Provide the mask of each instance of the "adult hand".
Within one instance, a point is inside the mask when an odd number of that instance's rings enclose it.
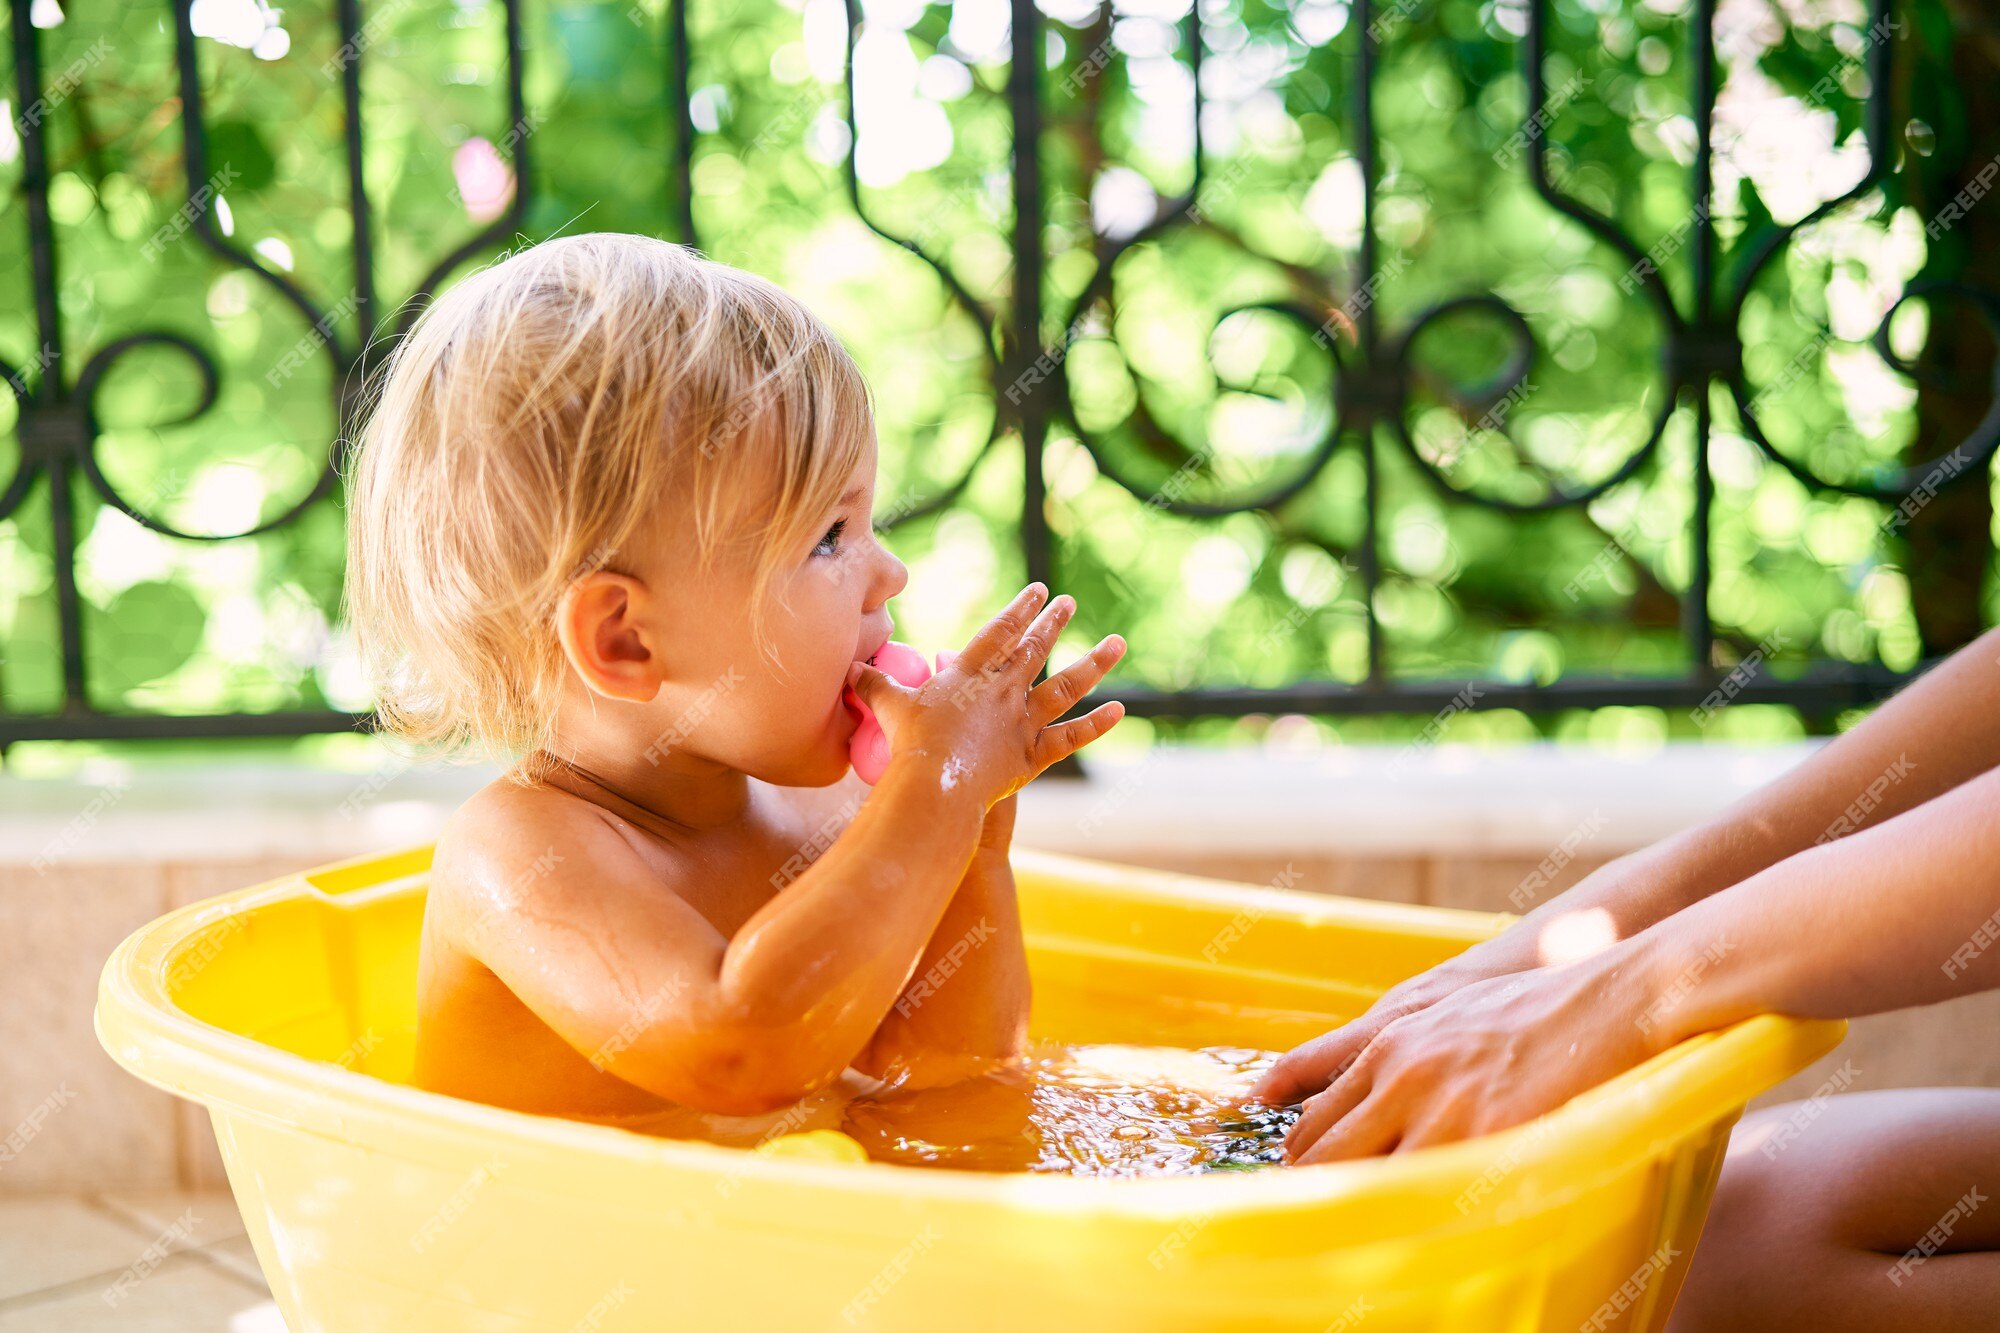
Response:
[[[1355,1061],[1374,1038],[1396,1020],[1425,1010],[1475,982],[1521,973],[1544,965],[1543,940],[1552,926],[1559,929],[1566,919],[1596,910],[1609,913],[1614,925],[1632,935],[1672,910],[1674,906],[1653,903],[1671,877],[1661,870],[1662,853],[1651,849],[1601,866],[1564,894],[1545,903],[1498,935],[1388,990],[1359,1018],[1299,1046],[1278,1060],[1259,1083],[1254,1094],[1268,1104],[1289,1104],[1323,1090]]]
[[[1320,1092],[1347,1070],[1366,1047],[1392,1022],[1427,1009],[1470,984],[1517,970],[1504,958],[1477,948],[1406,980],[1387,991],[1361,1016],[1297,1047],[1280,1057],[1256,1084],[1252,1096],[1270,1105],[1288,1105]]]
[[[1640,1063],[1665,1045],[1667,1033],[1645,1021],[1645,988],[1611,950],[1586,961],[1472,982],[1378,1027],[1343,1074],[1307,1102],[1287,1138],[1287,1154],[1295,1164],[1335,1161],[1431,1145],[1509,1128],[1553,1109],[1578,1093]]]

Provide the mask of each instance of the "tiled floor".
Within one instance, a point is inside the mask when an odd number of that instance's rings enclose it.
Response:
[[[265,1286],[232,1198],[226,1193],[149,1192],[84,1195],[0,1196],[0,1333],[285,1333],[285,1326]]]

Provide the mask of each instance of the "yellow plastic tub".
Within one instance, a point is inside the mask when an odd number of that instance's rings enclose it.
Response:
[[[142,929],[119,947],[103,974],[96,1024],[105,1049],[140,1078],[207,1106],[258,1258],[293,1332],[797,1330],[1403,1330],[1660,1329],[1688,1265],[1731,1125],[1748,1099],[1835,1046],[1842,1026],[1765,1017],[1688,1043],[1529,1126],[1481,1140],[1361,1163],[1154,1180],[987,1175],[753,1153],[484,1107],[408,1087],[416,955],[430,852],[420,850],[315,871],[184,908]],[[1065,1041],[1285,1047],[1359,1012],[1385,987],[1499,929],[1505,918],[1258,889],[1023,853],[1016,860],[1034,973],[1037,1034]]]

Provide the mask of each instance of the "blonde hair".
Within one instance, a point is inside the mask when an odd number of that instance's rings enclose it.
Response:
[[[756,615],[778,564],[805,546],[873,436],[867,386],[837,339],[803,305],[770,283],[649,237],[599,232],[546,241],[469,276],[427,308],[377,377],[351,480],[346,600],[384,728],[409,743],[507,758],[534,755],[548,743],[565,671],[554,615],[566,587],[598,568],[618,569],[618,551],[667,513],[690,523],[705,565],[726,546],[747,545],[756,564]]]

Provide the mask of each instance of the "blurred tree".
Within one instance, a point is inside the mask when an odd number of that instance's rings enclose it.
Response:
[[[1351,0],[1202,0],[1203,185],[1190,211],[1170,207],[1194,179],[1196,85],[1183,0],[1044,0],[1045,324],[1080,431],[1053,430],[1045,467],[1060,576],[1085,606],[1077,636],[1118,629],[1135,644],[1126,677],[1163,688],[1363,679],[1368,664],[1356,566],[1365,478],[1356,434],[1334,442],[1336,371],[1365,303],[1390,349],[1407,346],[1409,443],[1380,426],[1380,618],[1395,674],[1528,680],[1686,670],[1676,598],[1689,579],[1693,411],[1669,408],[1662,321],[1621,253],[1530,189],[1529,155],[1545,149],[1556,189],[1602,213],[1652,259],[1682,312],[1692,308],[1694,69],[1689,0],[1548,0],[1547,101],[1530,108],[1523,73],[1529,0],[1401,0],[1372,6],[1376,275],[1356,272],[1364,225],[1358,31]],[[227,265],[183,235],[187,180],[168,4],[73,7],[42,33],[51,187],[68,352],[37,368],[17,105],[0,128],[0,358],[71,385],[94,352],[140,329],[180,332],[214,357],[220,394],[198,417],[199,376],[166,344],[123,356],[97,386],[103,473],[138,510],[197,532],[231,532],[281,512],[309,490],[335,429],[333,367],[321,344],[380,349],[422,276],[523,189],[529,206],[513,244],[581,228],[679,235],[679,174],[664,0],[541,0],[525,5],[527,118],[509,123],[502,7],[473,0],[371,0],[360,41],[344,47],[332,3],[195,0],[204,140],[225,181],[217,220],[246,261]],[[797,290],[846,336],[875,385],[883,447],[882,516],[914,570],[902,631],[925,642],[961,636],[1021,572],[1019,443],[996,429],[995,339],[1014,294],[1007,7],[996,0],[864,5],[849,123],[841,0],[690,5],[688,176],[702,248]],[[1970,300],[1911,301],[1896,322],[1914,385],[1868,346],[1876,323],[1912,278],[1996,282],[2000,205],[1933,240],[1924,224],[2000,152],[1992,20],[1975,0],[1898,0],[1891,181],[1792,239],[1749,285],[1738,324],[1757,423],[1786,458],[1828,480],[1856,481],[1948,448],[1985,411],[1994,343]],[[1805,486],[1762,453],[1725,402],[1707,445],[1716,480],[1712,613],[1725,662],[1765,652],[1780,673],[1820,658],[1906,669],[1994,618],[1985,469],[1924,510],[1902,545],[1881,540],[1887,505]],[[91,663],[91,697],[106,709],[184,711],[366,706],[339,618],[340,511],[329,502],[266,537],[202,545],[158,537],[88,492],[78,503],[79,587],[112,660]],[[1806,10],[1746,0],[1723,7],[1713,222],[1721,286],[1765,229],[1795,221],[1857,178],[1871,28],[1861,5]],[[0,522],[0,709],[43,712],[59,698],[46,486]],[[359,327],[338,76],[357,52],[382,324]],[[1665,412],[1663,438],[1641,468],[1585,503],[1517,517],[1451,494],[1527,505],[1616,476]],[[1230,506],[1302,480],[1275,508],[1188,520],[1153,500]],[[843,176],[850,165],[868,217],[941,263],[957,284],[857,222]],[[321,331],[271,288],[282,273],[333,316]],[[18,461],[12,395],[0,394],[0,489]],[[1732,709],[1725,734],[1784,733],[1796,720]],[[1522,719],[1458,717],[1460,734],[1522,734]],[[1343,735],[1407,734],[1423,720],[1354,719]],[[1438,305],[1481,292],[1502,297],[1519,321],[1489,307]],[[1233,724],[1195,721],[1188,735],[1245,734]],[[1692,733],[1684,715],[1642,726]]]

